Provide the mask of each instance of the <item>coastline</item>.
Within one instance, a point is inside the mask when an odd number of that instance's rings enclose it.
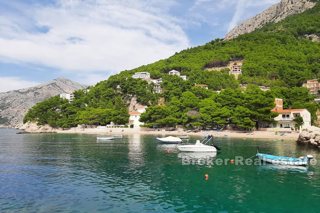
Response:
[[[135,134],[148,135],[169,136],[169,135],[178,136],[184,135],[193,136],[203,137],[208,135],[212,135],[219,138],[228,138],[251,139],[255,139],[278,140],[286,140],[297,141],[299,134],[298,132],[294,132],[282,134],[277,133],[276,131],[266,130],[262,131],[244,132],[240,132],[227,130],[223,131],[210,131],[188,132],[180,129],[173,131],[157,130],[145,128],[108,128],[104,127],[90,128],[81,128],[77,127],[66,130],[60,129],[55,129],[48,126],[44,126],[40,127],[35,125],[29,125],[20,129],[27,133],[47,133],[70,134],[83,134],[104,135],[108,136],[115,135],[131,135]]]

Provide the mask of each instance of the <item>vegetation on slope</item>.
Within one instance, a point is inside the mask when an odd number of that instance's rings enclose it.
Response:
[[[314,120],[318,106],[305,88],[301,88],[302,83],[308,79],[320,78],[320,44],[307,39],[306,36],[311,34],[320,35],[320,4],[317,4],[314,8],[298,15],[290,16],[285,20],[276,24],[270,24],[261,29],[249,34],[243,35],[233,40],[225,41],[218,39],[201,46],[182,51],[165,60],[161,60],[152,64],[140,67],[130,71],[123,71],[117,75],[111,76],[108,80],[100,82],[87,93],[78,91],[74,102],[70,103],[54,98],[39,104],[32,108],[25,117],[25,121],[36,121],[40,124],[48,124],[65,128],[75,126],[79,124],[92,124],[103,125],[111,121],[117,124],[126,124],[128,119],[127,105],[132,97],[137,97],[139,102],[150,106],[141,119],[149,126],[155,126],[159,127],[181,125],[188,127],[200,127],[204,128],[215,127],[220,128],[228,124],[240,129],[251,129],[272,121],[275,114],[270,112],[273,106],[273,97],[283,98],[286,108],[306,108],[311,112]],[[231,59],[244,59],[243,73],[238,80],[228,74],[228,70],[216,71],[208,71],[204,69],[214,64],[227,64]],[[133,73],[149,71],[152,78],[163,78],[162,87],[164,91],[161,95],[153,93],[152,85],[144,81],[130,78]],[[272,90],[264,93],[256,87],[250,85],[245,92],[239,89],[239,83],[269,86]],[[185,81],[178,77],[166,75],[172,69],[180,70],[182,75],[187,75],[189,80]],[[194,87],[194,84],[208,84],[209,90]],[[159,106],[158,101],[161,97],[165,98],[165,105]],[[224,90],[218,95],[215,90]]]

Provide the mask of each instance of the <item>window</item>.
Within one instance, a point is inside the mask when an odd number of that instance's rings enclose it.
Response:
[[[295,118],[301,116],[300,113],[294,113],[293,115]]]

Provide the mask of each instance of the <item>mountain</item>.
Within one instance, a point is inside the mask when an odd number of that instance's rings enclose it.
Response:
[[[33,87],[1,93],[0,94],[0,125],[4,126],[15,127],[19,127],[23,122],[23,118],[26,112],[33,106],[37,103],[54,96],[58,95],[62,93],[71,93],[79,89],[85,88],[85,86],[67,79],[62,78],[58,78],[50,82]]]
[[[149,106],[146,112],[142,114],[140,120],[150,127],[172,127],[179,125],[189,128],[214,128],[223,129],[226,125],[239,129],[251,130],[255,128],[264,127],[273,122],[274,114],[270,111],[274,106],[274,98],[283,98],[285,108],[308,109],[311,113],[314,122],[319,105],[314,102],[315,97],[309,94],[307,89],[301,86],[309,79],[320,79],[320,47],[318,40],[320,33],[320,2],[300,14],[291,15],[276,23],[271,22],[253,32],[244,34],[230,40],[217,39],[206,44],[181,51],[166,59],[142,66],[132,70],[123,71],[92,87],[89,92],[77,92],[74,102],[69,103],[58,98],[51,98],[34,106],[26,115],[25,121],[36,122],[40,125],[48,124],[53,127],[71,128],[80,124],[97,125],[105,125],[111,122],[118,124],[128,124],[128,107],[133,97],[141,104]],[[155,81],[132,78],[136,72],[149,72],[150,77]],[[236,65],[239,75],[234,76],[230,70],[230,66]],[[170,75],[172,69],[178,71],[187,78]],[[161,86],[161,93],[154,93],[156,86]],[[290,5],[294,8],[300,6],[300,1],[291,1],[298,6]],[[151,82],[162,82],[156,85]],[[239,74],[239,67],[241,67],[241,74]]]
[[[263,12],[237,26],[228,33],[225,38],[227,40],[235,38],[240,35],[252,32],[257,29],[261,28],[269,23],[276,23],[282,20],[291,15],[302,13],[308,9],[313,8],[316,4],[316,2],[309,0],[281,0],[281,2],[277,4],[272,6]]]

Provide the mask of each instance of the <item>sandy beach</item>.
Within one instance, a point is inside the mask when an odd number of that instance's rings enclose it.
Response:
[[[135,134],[154,135],[167,136],[171,135],[178,136],[180,135],[199,136],[203,137],[208,135],[212,135],[215,137],[220,137],[241,138],[261,139],[280,140],[297,140],[299,133],[294,132],[281,135],[275,132],[271,131],[256,131],[248,133],[232,131],[208,131],[192,132],[182,131],[184,130],[168,131],[161,130],[159,131],[153,130],[141,128],[142,129],[115,128],[111,129],[99,129],[95,128],[93,129],[87,129],[81,130],[77,129],[63,130],[58,130],[57,133],[68,133],[87,134],[112,135],[121,134],[126,135]]]
[[[25,132],[32,133],[49,133],[72,134],[85,134],[108,135],[124,135],[139,134],[148,135],[167,136],[171,135],[176,136],[186,135],[193,136],[198,136],[203,137],[209,135],[213,135],[214,137],[237,138],[246,138],[257,139],[280,140],[290,140],[297,141],[299,134],[298,132],[284,133],[280,134],[280,133],[274,130],[256,131],[250,132],[224,131],[210,131],[190,132],[180,129],[173,131],[166,131],[162,129],[157,130],[145,128],[108,128],[104,127],[90,128],[83,128],[77,127],[66,130],[60,129],[54,129],[48,126],[44,126],[40,127],[33,124],[30,124],[22,128]]]

